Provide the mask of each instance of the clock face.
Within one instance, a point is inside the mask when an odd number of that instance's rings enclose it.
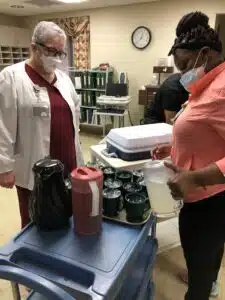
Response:
[[[136,28],[132,35],[132,42],[134,46],[138,49],[145,49],[150,44],[151,40],[151,34],[150,30],[147,27],[141,26],[137,28]]]

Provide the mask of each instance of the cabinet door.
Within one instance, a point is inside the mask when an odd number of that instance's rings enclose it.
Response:
[[[20,28],[8,26],[0,26],[0,45],[14,46],[23,47],[29,47],[30,43],[30,32],[29,30],[24,28]]]
[[[13,45],[15,46],[22,47],[29,47],[30,43],[30,31],[28,29],[20,28],[13,28],[14,37],[14,41]]]
[[[0,45],[3,45],[12,46],[14,41],[14,33],[12,29],[13,28],[15,27],[4,26],[0,26]]]

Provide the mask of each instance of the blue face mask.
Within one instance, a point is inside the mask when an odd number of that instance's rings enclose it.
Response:
[[[198,68],[195,68],[187,72],[181,76],[180,82],[185,89],[186,90],[189,92],[190,92],[190,87],[193,83],[202,78],[205,74],[205,66],[202,66]]]
[[[203,65],[197,68],[196,67],[197,63],[201,53],[201,51],[200,51],[197,58],[195,63],[193,69],[185,73],[181,76],[180,82],[183,87],[189,92],[190,92],[190,87],[193,83],[202,78],[205,74],[205,70],[207,62]]]

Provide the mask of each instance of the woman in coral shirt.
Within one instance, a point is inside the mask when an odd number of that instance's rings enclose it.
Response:
[[[174,199],[184,199],[184,206],[181,210],[179,220],[180,236],[188,271],[188,289],[185,300],[208,300],[211,290],[217,279],[224,251],[225,235],[225,115],[225,65],[222,54],[222,45],[217,33],[208,24],[209,18],[202,13],[196,12],[184,16],[180,21],[176,31],[177,37],[170,53],[174,55],[175,64],[183,73],[181,83],[190,94],[188,104],[184,111],[176,120],[174,126],[172,147],[158,149],[155,153],[158,158],[166,157],[170,150],[173,164],[165,164],[174,171],[175,175],[168,183]]]

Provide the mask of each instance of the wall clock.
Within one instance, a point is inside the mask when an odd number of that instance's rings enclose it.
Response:
[[[148,27],[142,26],[140,26],[136,28],[132,34],[131,41],[132,39],[132,43],[137,49],[142,50],[148,47],[150,43],[152,38],[151,32]]]

